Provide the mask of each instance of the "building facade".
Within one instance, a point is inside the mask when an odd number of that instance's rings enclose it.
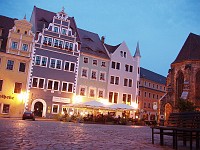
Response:
[[[98,34],[90,32],[85,30],[79,29],[79,33],[81,40],[81,51],[79,63],[78,79],[76,92],[77,98],[77,102],[84,102],[88,101],[95,100],[102,102],[104,102],[107,97],[107,90],[108,72],[110,59],[104,46],[98,35]]]
[[[23,113],[27,103],[28,98],[29,80],[32,57],[32,51],[34,44],[34,35],[31,30],[32,25],[24,18],[23,20],[18,20],[10,18],[4,16],[0,16],[0,55],[0,113],[0,117],[21,117]]]
[[[161,100],[161,105],[160,114],[164,116],[164,119],[168,119],[170,113],[173,112],[177,112],[177,101],[180,99],[187,101],[189,101],[195,104],[195,106],[200,107],[200,36],[192,33],[190,33],[180,51],[174,62],[171,64],[171,68],[169,70],[167,78],[167,93]]]
[[[52,117],[66,110],[66,105],[72,103],[73,99],[75,95],[75,91],[77,83],[77,78],[79,61],[80,49],[80,42],[75,21],[73,17],[69,17],[63,10],[61,12],[55,13],[35,7],[34,7],[31,18],[31,22],[33,25],[33,30],[36,35],[36,40],[34,54],[34,61],[32,69],[31,79],[30,98],[29,108],[34,111],[36,116],[43,117]]]
[[[139,94],[139,104],[138,109],[139,107],[138,114],[140,119],[151,121],[152,120],[157,120],[159,117],[159,101],[166,93],[166,77],[163,76],[151,71],[144,68],[140,67],[140,75]]]
[[[121,44],[114,46],[110,46],[112,45],[105,44],[106,49],[107,49],[110,56],[110,63],[108,75],[108,89],[107,87],[108,93],[108,101],[111,103],[122,103],[130,105],[134,105],[138,103],[138,94],[139,88],[137,85],[139,81],[139,74],[140,54],[139,47],[138,45],[134,56],[134,58],[131,54],[125,42],[122,42]]]

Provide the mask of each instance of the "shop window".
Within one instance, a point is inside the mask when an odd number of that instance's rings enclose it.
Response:
[[[19,68],[19,72],[25,72],[26,64],[27,63],[24,63],[20,62]]]
[[[8,104],[3,104],[3,108],[2,113],[7,114],[9,113],[10,105]]]
[[[16,82],[15,84],[14,93],[21,93],[22,87],[22,83],[20,83]]]

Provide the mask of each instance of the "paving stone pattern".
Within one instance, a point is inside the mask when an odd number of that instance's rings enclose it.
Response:
[[[146,126],[141,127],[139,126],[108,125],[94,124],[90,124],[70,123],[54,121],[45,121],[43,120],[37,121],[21,120],[13,119],[0,119],[0,150],[64,150],[126,150],[168,150],[172,149],[172,140],[170,136],[165,139],[165,146],[159,146],[159,136],[156,136],[155,145],[151,144],[151,131],[150,127]]]

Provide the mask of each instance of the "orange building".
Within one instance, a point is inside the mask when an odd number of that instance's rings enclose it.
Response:
[[[166,87],[165,85],[166,81],[166,77],[163,76],[151,71],[141,67],[140,70],[140,78],[139,91],[139,95],[138,99],[139,103],[138,107],[139,109],[139,118],[142,119],[150,121],[151,120],[157,120],[159,113],[158,114],[159,106],[159,100],[163,97],[166,92]]]
[[[1,19],[0,26],[0,117],[21,117],[23,112],[25,108],[26,99],[28,98],[29,76],[30,72],[31,64],[32,51],[34,43],[34,35],[31,30],[32,26],[25,18],[22,20],[18,20],[10,18],[4,16],[0,16],[0,21]]]

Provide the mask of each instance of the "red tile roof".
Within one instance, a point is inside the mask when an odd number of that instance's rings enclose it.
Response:
[[[14,21],[18,19],[6,17],[7,16],[1,16],[0,14],[0,27],[2,30],[2,36],[0,36],[0,39],[3,39],[2,44],[0,50],[0,51],[5,52],[6,50],[7,40],[9,32],[9,30],[10,28],[11,30],[14,25]]]
[[[182,61],[191,60],[200,60],[200,36],[192,33],[190,33],[183,46],[174,62],[171,64],[175,63],[184,62]]]

